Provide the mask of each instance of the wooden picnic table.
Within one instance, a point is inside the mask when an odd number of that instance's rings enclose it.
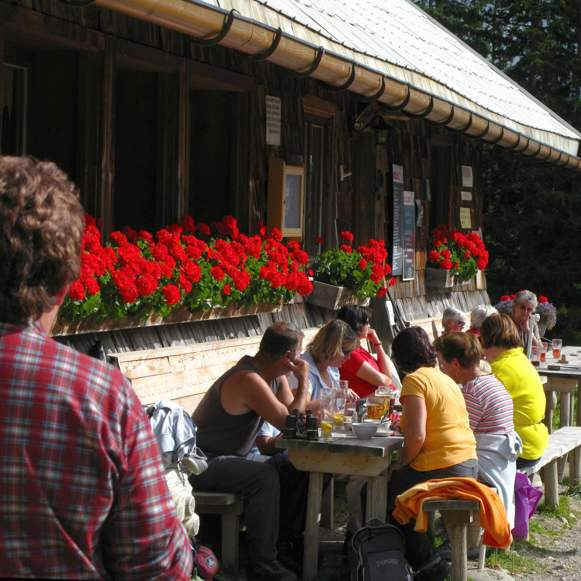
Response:
[[[401,448],[404,437],[395,435],[374,437],[368,440],[361,440],[351,435],[343,434],[336,434],[329,440],[312,441],[299,439],[293,440],[278,439],[275,447],[287,450],[290,461],[298,469],[309,473],[309,482],[304,540],[303,569],[303,581],[317,580],[319,539],[319,515],[321,508],[322,487],[324,474],[340,474],[367,478],[367,519],[374,518],[385,520],[387,505],[387,470],[390,464],[392,452]]]
[[[578,399],[576,419],[576,425],[581,427],[581,347],[575,346],[562,347],[562,352],[566,357],[568,363],[561,363],[550,356],[550,352],[547,353],[547,359],[545,363],[541,363],[537,369],[540,375],[547,378],[544,388],[547,395],[545,422],[550,432],[552,431],[553,416],[557,400],[557,393],[560,394],[560,427],[570,426],[572,422],[571,411],[572,411],[571,398],[571,393],[577,393]],[[581,484],[581,454],[576,453],[573,472],[570,476],[572,485]],[[566,457],[559,462],[559,479],[562,478]]]

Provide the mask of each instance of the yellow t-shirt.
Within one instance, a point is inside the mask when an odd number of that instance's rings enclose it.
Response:
[[[459,386],[448,376],[438,369],[429,367],[422,367],[404,378],[401,397],[413,395],[422,398],[425,403],[427,413],[426,424],[426,436],[422,449],[410,464],[415,470],[424,471],[446,468],[477,457],[475,439],[470,426],[464,398]],[[406,421],[404,416],[401,423],[402,429],[405,437]]]
[[[523,445],[523,450],[519,457],[529,460],[534,460],[542,456],[548,444],[548,431],[543,422],[546,402],[543,386],[537,371],[525,355],[521,347],[517,347],[505,351],[491,362],[492,372],[503,383],[513,400],[515,429],[521,438]]]

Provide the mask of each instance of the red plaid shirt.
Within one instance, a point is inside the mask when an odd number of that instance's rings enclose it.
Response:
[[[35,577],[59,579],[189,579],[192,568],[192,557],[188,537],[176,516],[164,477],[159,451],[148,420],[128,381],[115,369],[47,338],[34,327],[25,328],[0,324],[0,490],[0,577]]]

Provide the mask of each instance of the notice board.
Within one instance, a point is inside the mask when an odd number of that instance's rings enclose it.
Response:
[[[402,280],[413,280],[415,277],[415,248],[416,242],[415,231],[416,227],[415,212],[415,195],[413,191],[403,191],[402,218],[403,261],[402,275]]]
[[[403,271],[403,233],[402,226],[403,194],[404,183],[403,172],[403,166],[393,164],[393,237],[392,260],[392,275],[397,276],[402,275]]]

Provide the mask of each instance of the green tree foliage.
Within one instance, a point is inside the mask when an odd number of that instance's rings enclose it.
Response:
[[[559,322],[554,332],[577,344],[581,339],[581,178],[577,173],[520,156],[497,147],[484,146],[481,165],[485,216],[485,239],[492,258],[488,273],[489,293],[493,302],[500,295],[524,288],[539,291],[548,296],[559,308]],[[414,0],[416,4],[523,87],[532,95],[576,128],[581,128],[581,1],[575,0]]]

